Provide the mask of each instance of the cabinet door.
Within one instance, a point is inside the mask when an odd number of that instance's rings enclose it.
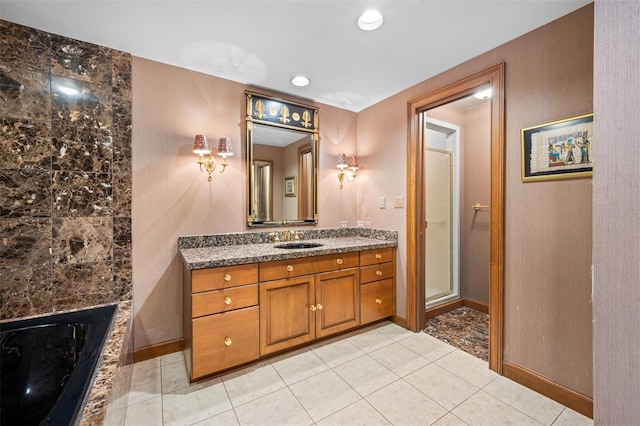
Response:
[[[234,311],[192,319],[193,335],[193,369],[190,376],[192,381],[210,374],[257,359],[259,354],[258,347],[258,306]]]
[[[301,277],[269,282],[260,284],[260,353],[263,355],[275,352],[313,340],[315,336],[315,323],[314,282],[313,276]]]
[[[352,269],[325,273],[316,275],[316,337],[323,337],[358,326],[360,322],[359,271],[356,267]]]
[[[394,289],[393,284],[393,279],[386,279],[361,285],[361,323],[364,324],[394,315],[395,307]]]

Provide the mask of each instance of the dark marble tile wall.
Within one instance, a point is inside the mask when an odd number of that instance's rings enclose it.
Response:
[[[0,20],[0,318],[4,319],[78,308],[131,299],[131,56],[126,53],[52,34]]]

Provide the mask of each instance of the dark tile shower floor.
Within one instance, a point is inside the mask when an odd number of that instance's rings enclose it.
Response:
[[[427,321],[423,331],[428,334],[453,346],[488,362],[488,315],[484,313],[466,307],[462,307]]]

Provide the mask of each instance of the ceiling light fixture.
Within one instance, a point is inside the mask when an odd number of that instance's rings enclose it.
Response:
[[[477,99],[486,99],[490,98],[492,93],[491,88],[490,88],[476,92],[473,96]]]
[[[300,75],[297,76],[294,76],[291,80],[291,84],[298,87],[304,87],[310,84],[310,80],[308,77]]]
[[[361,15],[358,20],[358,27],[365,31],[371,31],[375,30],[381,26],[384,20],[382,15],[380,11],[374,10],[368,10]]]

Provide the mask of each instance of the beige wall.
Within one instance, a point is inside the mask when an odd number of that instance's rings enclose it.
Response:
[[[597,142],[595,146],[593,252],[594,274],[594,422],[599,425],[636,425],[640,416],[640,311],[640,169],[638,162],[640,155],[637,126],[640,121],[640,81],[638,77],[640,66],[640,3],[635,1],[597,0],[595,4],[595,28],[596,34],[594,70],[594,120],[597,132]]]
[[[378,195],[404,194],[406,186],[407,101],[501,62],[506,62],[506,137],[505,304],[504,359],[587,396],[592,394],[590,271],[591,257],[591,181],[587,179],[522,184],[520,177],[520,128],[592,111],[593,6],[590,5],[374,105],[358,114],[358,148],[364,164],[368,164],[371,172],[358,183],[358,219],[373,221],[375,226],[399,230],[398,271],[398,314],[406,313],[406,211],[402,209],[377,209]]]
[[[177,237],[184,235],[247,231],[246,218],[245,113],[245,90],[250,88],[240,84],[144,59],[133,57],[133,192],[132,215],[134,306],[135,312],[134,331],[136,348],[182,338],[182,291],[181,263],[177,249]],[[339,190],[335,163],[338,152],[356,152],[356,114],[322,104],[320,111],[319,227],[338,227],[340,219],[355,224],[356,215],[355,184]],[[199,170],[192,150],[193,138],[199,132],[214,141],[221,137],[231,137],[235,155],[229,158],[230,165],[223,174],[214,174],[211,184]]]
[[[489,304],[489,260],[490,246],[489,222],[490,216],[488,209],[483,209],[477,212],[470,207],[477,202],[483,205],[488,205],[490,201],[490,146],[491,114],[490,103],[487,102],[476,107],[465,110],[464,119],[464,141],[461,148],[464,152],[463,162],[464,174],[463,188],[461,195],[461,223],[460,238],[461,242],[460,265],[460,294],[464,298],[485,304]]]

